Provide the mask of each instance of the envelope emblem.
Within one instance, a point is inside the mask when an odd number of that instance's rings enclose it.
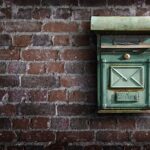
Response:
[[[110,69],[110,84],[111,88],[144,88],[144,67],[142,66],[111,66]]]

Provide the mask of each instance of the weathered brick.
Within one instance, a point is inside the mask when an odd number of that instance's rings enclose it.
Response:
[[[141,7],[137,9],[136,12],[136,16],[149,16],[150,13],[148,9],[147,8],[143,8]]]
[[[7,150],[24,150],[26,148],[22,145],[9,145],[8,147],[7,145]]]
[[[18,62],[14,61],[16,62],[12,62],[8,63],[7,70],[8,73],[10,74],[14,73],[12,74],[21,74],[25,73],[26,69],[26,64],[23,62],[21,62],[17,61]]]
[[[89,7],[96,6],[105,6],[106,4],[106,0],[93,0],[95,1],[91,0],[79,0],[79,5],[82,6],[91,6]]]
[[[12,119],[12,128],[15,129],[29,129],[30,121],[29,119],[25,118],[14,118],[16,119]]]
[[[101,8],[93,10],[93,15],[96,16],[110,16],[115,15],[115,13],[114,9],[110,8],[109,9],[105,8]]]
[[[73,115],[71,116],[82,115],[80,116],[85,115],[89,115],[94,113],[96,109],[95,106],[85,105],[71,104],[73,105],[69,104],[71,105],[59,105],[57,109],[59,117],[60,116],[69,116]]]
[[[48,32],[77,32],[78,30],[78,24],[73,22],[68,23],[60,22],[48,22],[50,23],[45,23],[47,24],[43,25],[43,31]]]
[[[85,146],[72,145],[71,145],[67,147],[68,149],[69,150],[83,150],[83,147]]]
[[[81,27],[81,31],[86,32],[90,32],[90,22],[89,21],[83,22],[82,20],[80,27]]]
[[[17,9],[19,10],[15,13],[14,12],[13,18],[16,19],[31,19],[31,15],[32,9],[28,8],[30,9],[19,8],[21,9]]]
[[[37,49],[31,50],[33,49],[30,49],[22,51],[22,56],[23,60],[30,61],[46,61],[52,59],[57,59],[58,57],[58,52],[55,50],[35,50]]]
[[[12,40],[10,35],[6,34],[0,34],[0,46],[11,46],[12,44]]]
[[[95,76],[71,76],[67,75],[69,76],[62,76],[60,79],[60,85],[63,87],[73,87],[77,86],[83,88],[92,87],[96,87],[96,80]]]
[[[89,146],[85,146],[84,150],[103,150],[102,147],[103,146],[95,145],[87,145]]]
[[[84,67],[85,69],[85,65],[82,61],[82,63],[78,62],[67,62],[69,63],[65,63],[65,71],[66,73],[79,74],[83,74],[85,71]]]
[[[72,12],[70,8],[57,8],[54,13],[54,18],[57,19],[68,19],[72,16]]]
[[[133,139],[137,142],[150,142],[150,132],[148,131],[135,131],[137,132],[133,133]]]
[[[22,104],[18,105],[18,113],[24,115],[55,115],[55,105],[51,105],[44,103],[37,104],[31,103],[32,104],[28,103],[30,104],[25,103],[27,104]]]
[[[0,19],[11,19],[11,8],[0,8]]]
[[[60,6],[65,5],[69,6],[67,5],[72,6],[78,6],[78,0],[62,0],[64,1],[56,0],[44,0],[43,2],[42,0],[42,5],[46,6],[44,5],[49,6],[49,5],[52,6],[50,5],[55,6]]]
[[[124,147],[119,145],[109,145],[111,146],[105,145],[107,146],[103,146],[103,150],[124,150]],[[131,148],[130,150],[132,150]],[[133,148],[133,150],[134,150],[134,149]],[[136,150],[136,149],[135,148],[135,150]]]
[[[70,125],[71,129],[79,129],[77,130],[84,129],[88,129],[89,125],[89,119],[85,118],[72,118],[70,121]]]
[[[31,88],[39,88],[43,87],[44,88],[53,87],[57,87],[56,78],[53,76],[23,76],[21,79],[21,85],[22,87]]]
[[[13,142],[16,138],[16,136],[14,132],[12,131],[0,131],[0,141],[3,142]]]
[[[0,73],[5,73],[6,71],[6,63],[4,62],[0,62]]]
[[[130,136],[128,132],[124,131],[125,132],[117,131],[99,131],[98,133],[97,131],[96,138],[97,141],[106,142],[129,142],[130,140]]]
[[[13,0],[13,3],[20,6],[28,6],[32,5],[30,6],[36,5],[40,5],[41,4],[41,0],[31,0],[33,1],[29,0],[25,0],[27,1],[21,0]]]
[[[145,0],[145,2],[148,6],[150,3],[150,1],[149,0]]]
[[[72,131],[72,132],[70,131],[68,132],[58,132],[56,136],[56,139],[60,141],[75,142],[92,142],[94,137],[94,132],[88,131],[79,131],[81,132],[77,131]]]
[[[44,19],[52,17],[51,16],[51,9],[45,8],[35,8],[32,14],[32,17],[35,19]]]
[[[21,47],[25,47],[30,45],[31,43],[32,36],[30,35],[15,35],[13,38],[13,46]]]
[[[69,128],[69,119],[67,118],[52,118],[51,121],[51,127],[52,129],[65,130]]]
[[[123,117],[119,118],[118,119],[118,128],[121,129],[127,129],[125,130],[130,129],[135,129],[135,119],[133,118],[131,119],[126,117],[122,118]]]
[[[13,75],[0,75],[0,84],[1,82],[0,87],[15,87],[19,86],[19,76]]]
[[[141,150],[141,146],[137,146],[136,145],[132,146],[124,146],[124,150]]]
[[[74,20],[90,20],[91,16],[91,11],[88,9],[74,9],[73,12],[73,16]]]
[[[52,90],[48,92],[48,99],[50,102],[57,101],[67,101],[67,91],[65,90]]]
[[[148,118],[140,118],[136,120],[136,124],[138,129],[150,129],[150,119]]]
[[[64,50],[61,54],[61,59],[68,60],[95,60],[96,58],[96,53],[90,49],[91,50],[86,49],[88,50],[71,50],[67,49],[69,50]]]
[[[31,63],[28,65],[27,72],[29,74],[41,74],[45,73],[46,69],[45,68],[45,64],[43,63]]]
[[[45,117],[35,117],[31,119],[31,128],[34,129],[46,129],[50,126],[48,125],[49,123],[49,118]]]
[[[54,141],[55,137],[54,133],[50,131],[20,131],[22,132],[18,132],[19,140],[19,141],[26,142],[47,142]]]
[[[49,36],[50,35],[33,35],[33,41],[32,39],[33,45],[34,46],[50,46],[52,44],[51,39]]]
[[[10,129],[11,127],[11,122],[9,118],[0,118],[0,129]]]
[[[69,46],[70,42],[70,40],[68,35],[58,35],[54,37],[53,40],[53,45],[56,46]]]
[[[47,91],[45,90],[31,90],[29,91],[28,92],[28,96],[30,101],[36,102],[45,101],[47,100]]]
[[[87,91],[73,90],[74,91],[69,91],[68,96],[69,101],[81,102],[79,101],[83,102],[87,102],[94,103],[96,102],[96,94],[97,96],[96,91]]]
[[[11,104],[8,104],[4,105],[0,105],[0,115],[8,116],[12,116],[16,115],[16,106]]]
[[[90,128],[93,129],[116,129],[117,122],[116,118],[112,117],[107,117],[103,118],[99,118],[91,119],[90,122]]]
[[[21,21],[23,22],[6,22],[5,25],[5,31],[8,32],[37,32],[41,31],[41,22],[33,22],[27,21],[29,22],[25,21]]]
[[[60,62],[51,62],[46,65],[46,69],[47,71],[45,72],[52,73],[50,72],[55,73],[63,73],[64,71],[64,63]]]
[[[20,58],[20,51],[17,49],[1,49],[0,52],[0,59],[3,60],[19,60]]]
[[[97,66],[96,62],[88,62],[90,63],[86,63],[85,66],[85,72],[89,74],[96,74],[97,70]]]
[[[124,5],[128,6],[134,4],[136,2],[133,0],[128,0],[124,1],[120,0],[109,0],[108,3],[108,5],[116,5],[114,6],[119,5],[124,6]]]

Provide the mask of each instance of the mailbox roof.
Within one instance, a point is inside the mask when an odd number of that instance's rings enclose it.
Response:
[[[91,21],[91,30],[100,31],[150,31],[150,17],[148,16],[92,16]]]

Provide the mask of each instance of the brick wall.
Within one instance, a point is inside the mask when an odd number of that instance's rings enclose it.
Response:
[[[90,17],[93,15],[104,15],[108,16],[113,15],[150,15],[150,0],[0,0],[0,92],[0,150],[150,150],[150,118],[149,114],[142,114],[138,115],[132,114],[124,114],[120,115],[110,114],[103,114],[97,115],[96,110],[96,41],[95,34],[90,31]]]

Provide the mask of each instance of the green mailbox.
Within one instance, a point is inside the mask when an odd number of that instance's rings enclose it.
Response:
[[[91,19],[91,30],[95,31],[97,35],[97,59],[98,63],[97,66],[98,96],[98,113],[134,113],[149,112],[150,106],[150,37],[149,33],[150,29],[150,17],[116,17],[118,16],[110,17],[99,17],[93,16]]]

